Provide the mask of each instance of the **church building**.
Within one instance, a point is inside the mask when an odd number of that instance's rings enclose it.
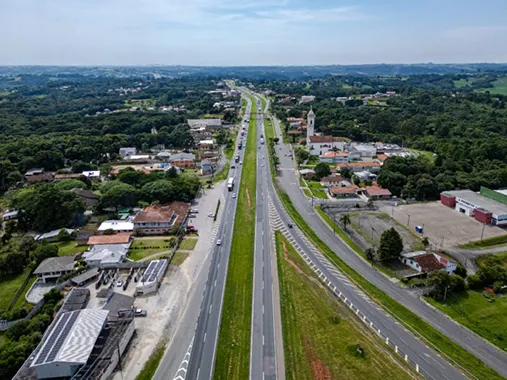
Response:
[[[342,138],[330,136],[322,136],[314,134],[315,122],[315,114],[312,108],[311,108],[307,116],[307,136],[306,141],[310,156],[320,156],[334,149],[339,151],[343,151],[345,146],[345,142]]]

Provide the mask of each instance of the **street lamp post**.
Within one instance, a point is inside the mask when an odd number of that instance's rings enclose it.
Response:
[[[409,228],[410,218],[410,214],[408,214],[407,225]]]

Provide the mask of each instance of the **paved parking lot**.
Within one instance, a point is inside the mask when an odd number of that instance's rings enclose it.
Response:
[[[439,249],[443,246],[444,249],[454,247],[472,240],[480,240],[482,231],[484,225],[473,218],[465,215],[443,205],[439,202],[428,202],[409,205],[403,205],[395,207],[385,205],[381,206],[381,210],[389,215],[393,215],[398,222],[414,230],[416,225],[424,226],[424,236],[427,236],[433,246]],[[507,233],[502,228],[491,226],[485,226],[483,238],[489,238]]]

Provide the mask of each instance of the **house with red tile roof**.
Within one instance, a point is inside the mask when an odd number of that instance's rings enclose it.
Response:
[[[359,162],[355,162],[341,163],[337,164],[337,168],[340,169],[346,168],[352,171],[353,172],[367,171],[374,172],[379,172],[381,169],[382,164],[376,161],[361,161]]]
[[[134,226],[134,232],[139,235],[155,235],[171,233],[173,229],[179,227],[186,217],[190,209],[190,205],[187,203],[179,201],[174,201],[166,205],[157,204],[148,206],[141,212],[135,216],[133,220]]]
[[[328,188],[329,194],[334,197],[339,198],[352,198],[357,197],[357,191],[359,188],[358,186],[351,184],[352,185],[341,187],[343,186],[332,186]]]
[[[333,151],[329,151],[319,156],[320,163],[321,162],[333,164],[342,163],[347,163],[349,159],[349,154],[346,152]]]

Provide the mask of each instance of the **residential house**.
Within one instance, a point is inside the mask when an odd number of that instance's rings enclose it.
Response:
[[[299,174],[305,179],[313,179],[315,176],[315,171],[311,169],[303,169],[299,171]]]
[[[92,179],[99,179],[100,177],[100,171],[96,170],[94,171],[83,171],[81,174],[86,177]]]
[[[172,230],[180,225],[185,219],[190,209],[190,205],[187,203],[178,201],[174,201],[167,205],[163,205],[157,204],[146,207],[145,210],[136,215],[133,221],[135,233],[141,235],[151,235],[166,234],[172,232]]]
[[[124,159],[130,156],[138,154],[137,153],[137,149],[134,147],[121,147],[119,151],[120,156]]]
[[[446,270],[449,274],[453,274],[457,268],[457,263],[447,259],[440,255],[433,253],[428,253],[425,251],[415,251],[417,252],[401,253],[400,258],[401,262],[420,273],[424,274],[429,273],[438,270]]]
[[[319,156],[319,158],[320,162],[327,163],[331,164],[344,163],[348,162],[349,156],[350,155],[346,152],[329,151]]]
[[[171,158],[171,152],[169,151],[165,151],[165,150],[158,153],[157,152],[156,158],[161,161],[164,161],[169,160],[170,156]]]
[[[168,160],[170,164],[176,167],[183,168],[194,168],[195,166],[195,161],[196,157],[195,154],[189,153],[176,153],[178,154],[173,154]]]
[[[124,261],[127,255],[129,250],[132,243],[130,240],[128,243],[120,244],[107,244],[93,245],[90,249],[83,253],[82,257],[89,266],[93,267],[98,266],[100,267],[108,265],[112,265],[120,263]]]
[[[25,173],[25,178],[27,182],[31,184],[35,183],[44,182],[50,182],[54,180],[55,174],[54,172],[46,172],[45,173],[44,168],[34,168],[36,169],[31,169]]]
[[[311,102],[315,100],[315,96],[311,95],[305,95],[307,96],[302,96],[300,102],[301,103],[307,103]]]
[[[201,152],[201,154],[200,154],[202,159],[216,159],[218,155],[218,153],[214,151],[203,151],[205,152]]]
[[[330,195],[336,198],[352,198],[357,197],[357,191],[359,188],[358,186],[351,184],[353,185],[345,186],[332,186],[328,188],[328,191]]]
[[[211,161],[207,160],[203,160],[201,163],[201,175],[208,175],[213,173],[213,165]]]
[[[98,205],[100,200],[100,196],[89,190],[88,190],[77,188],[70,190],[77,195],[83,202],[87,210],[93,209]]]
[[[31,168],[33,169],[29,169],[25,174],[25,178],[34,175],[39,175],[43,173],[44,173],[44,168]]]
[[[80,246],[85,245],[87,245],[89,238],[93,236],[95,233],[95,231],[91,230],[82,230],[78,232],[76,236],[76,245]]]
[[[345,146],[345,140],[341,138],[332,136],[321,136],[313,135],[307,138],[309,143],[308,147],[310,155],[315,156],[320,156],[327,152],[335,150],[343,151]],[[309,133],[307,130],[307,134]]]
[[[65,179],[80,179],[82,175],[81,173],[65,173],[63,174],[56,174],[54,177],[55,182],[58,182]]]
[[[371,161],[367,162],[353,162],[337,164],[337,168],[340,169],[346,168],[350,170],[355,173],[356,172],[364,171],[375,172],[379,172],[381,169],[381,164],[378,162],[374,161]]]
[[[103,222],[102,222],[98,229],[99,233],[102,233],[107,230],[112,230],[116,232],[132,232],[134,229],[134,225],[133,223],[129,221],[113,220],[107,220]]]
[[[320,180],[320,184],[325,187],[338,186],[339,186],[342,181],[343,181],[343,177],[339,176],[329,176],[327,177],[322,177]]]
[[[203,150],[212,150],[214,146],[214,144],[213,140],[209,139],[207,140],[203,140],[199,141],[199,148]]]
[[[374,200],[383,199],[390,199],[392,196],[391,192],[387,189],[382,188],[376,185],[372,185],[374,186],[366,186],[362,189],[361,190],[367,197]]]
[[[377,177],[377,175],[365,170],[366,171],[361,171],[353,173],[362,181],[371,180],[374,181]]]
[[[52,279],[56,279],[74,271],[74,257],[70,256],[63,256],[59,257],[54,257],[48,258],[42,261],[33,273],[38,276],[38,278],[44,283],[48,280]]]
[[[187,122],[189,126],[191,129],[203,127],[207,130],[212,130],[210,131],[216,130],[222,128],[222,120],[220,119],[188,119]]]
[[[98,245],[102,245],[125,244],[129,244],[132,240],[132,232],[121,232],[111,235],[95,235],[88,237],[87,244],[91,246]]]

